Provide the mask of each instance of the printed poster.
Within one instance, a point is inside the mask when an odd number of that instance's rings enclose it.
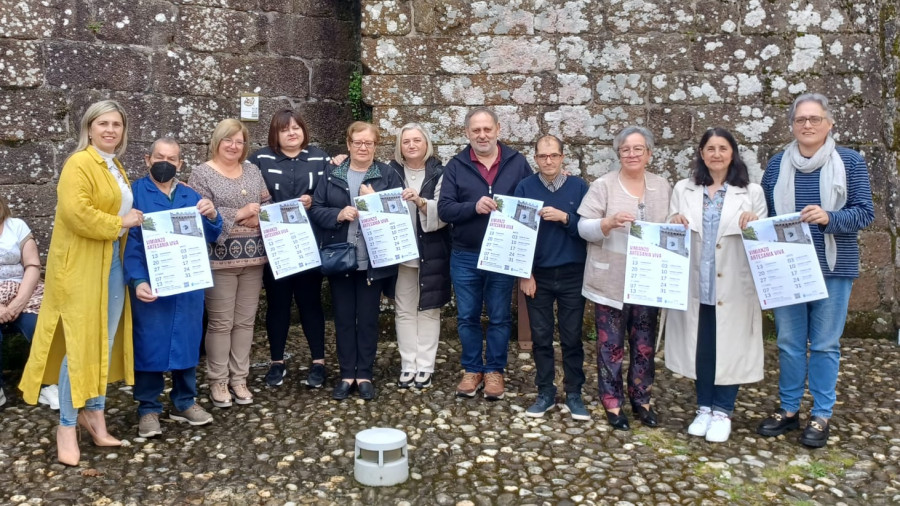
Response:
[[[525,278],[530,277],[532,268],[540,220],[538,213],[543,206],[543,201],[495,194],[494,199],[498,209],[491,213],[488,226],[485,233],[477,265],[478,269]]]
[[[307,213],[299,199],[289,200],[261,207],[259,218],[261,232],[269,263],[274,278],[279,279],[303,271],[319,267],[321,263],[318,247]]]
[[[635,304],[681,310],[687,310],[690,267],[690,230],[679,224],[663,224],[635,221],[631,226],[628,238],[626,261],[625,282],[623,301],[627,304]]]
[[[370,263],[377,268],[401,263],[419,257],[415,230],[406,201],[402,200],[402,188],[395,188],[357,197],[355,203],[359,213],[359,223],[367,248]]]
[[[829,297],[808,224],[800,221],[800,213],[792,213],[775,217],[753,221],[743,231],[743,242],[762,310],[817,300]]]
[[[150,279],[151,290],[155,296],[168,296],[211,287],[213,284],[201,215],[196,208],[184,208],[144,214],[142,229],[145,253]]]

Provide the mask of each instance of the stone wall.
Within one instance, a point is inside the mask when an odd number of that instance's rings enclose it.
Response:
[[[98,99],[113,98],[121,101],[129,115],[129,147],[123,162],[133,178],[145,172],[142,157],[152,140],[166,134],[182,141],[187,170],[206,159],[206,144],[217,121],[239,115],[239,93],[256,92],[261,96],[260,123],[248,123],[255,144],[265,143],[272,111],[285,106],[300,108],[308,121],[313,142],[330,147],[343,145],[343,130],[351,120],[347,94],[350,74],[359,68],[359,2],[330,0],[149,0],[134,1],[94,0],[0,0],[0,192],[9,198],[14,213],[26,219],[36,233],[42,254],[47,250],[56,200],[56,182],[63,162],[73,148],[80,117],[87,106]]]
[[[898,284],[895,267],[900,261],[896,252],[898,165],[900,154],[900,24],[896,0],[841,2],[790,0],[711,0],[706,2],[629,0],[513,0],[494,2],[459,0],[362,0],[362,56],[365,100],[373,107],[374,122],[387,133],[410,121],[420,121],[432,130],[445,160],[466,143],[462,128],[463,116],[472,105],[492,105],[501,117],[501,138],[531,156],[531,144],[540,133],[559,134],[567,143],[567,168],[591,181],[617,165],[610,141],[621,127],[634,123],[648,126],[658,138],[652,169],[667,175],[673,183],[687,175],[697,140],[710,126],[724,126],[735,133],[754,180],[759,181],[767,159],[791,139],[786,114],[788,105],[799,93],[817,91],[832,98],[836,107],[836,139],[861,151],[869,162],[878,220],[861,235],[863,273],[856,285],[851,306],[854,335],[891,335],[900,324],[900,311],[894,294]]]

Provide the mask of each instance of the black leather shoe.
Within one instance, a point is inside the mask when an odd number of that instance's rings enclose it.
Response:
[[[620,410],[619,414],[614,414],[609,411],[606,411],[606,417],[611,426],[615,429],[625,431],[630,430],[629,422],[627,416]]]
[[[757,434],[768,437],[774,437],[799,427],[799,418],[797,413],[790,417],[786,416],[786,410],[781,409],[761,422],[757,428]]]
[[[358,394],[361,399],[368,401],[374,399],[376,394],[376,390],[373,382],[369,381],[358,382]]]
[[[815,416],[810,418],[806,426],[799,439],[800,443],[806,446],[816,448],[824,447],[827,443],[829,435],[830,425],[829,420]]]
[[[347,398],[354,387],[354,383],[345,381],[342,380],[336,384],[333,390],[332,394],[332,398],[336,400],[343,400]]]
[[[651,406],[650,408],[645,408],[641,405],[632,405],[633,414],[639,419],[644,426],[649,427],[658,427],[658,420],[657,415]]]

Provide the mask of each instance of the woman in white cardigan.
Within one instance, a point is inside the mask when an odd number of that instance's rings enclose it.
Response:
[[[677,183],[670,202],[669,222],[682,224],[691,231],[691,251],[690,292],[687,311],[669,310],[666,326],[666,366],[675,373],[695,379],[698,405],[697,415],[687,432],[714,442],[725,442],[731,433],[731,418],[740,384],[760,381],[763,377],[763,354],[761,312],[749,266],[742,243],[741,232],[749,222],[768,215],[762,188],[758,184],[750,183],[747,168],[739,156],[737,143],[731,133],[721,128],[712,128],[701,137],[692,176]]]

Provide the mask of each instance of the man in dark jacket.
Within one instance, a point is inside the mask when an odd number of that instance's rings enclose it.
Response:
[[[479,270],[477,263],[490,215],[498,207],[493,199],[495,194],[512,195],[519,182],[533,173],[525,157],[510,147],[498,142],[500,124],[497,115],[489,108],[479,107],[470,111],[465,118],[465,133],[471,144],[450,160],[446,167],[438,207],[439,218],[451,225],[452,250],[450,264],[458,311],[458,329],[462,348],[461,361],[465,372],[457,390],[457,396],[472,397],[483,387],[486,400],[500,400],[505,394],[503,373],[506,365],[511,325],[511,296],[515,278],[508,275]],[[489,319],[486,336],[482,335],[481,316],[485,304]]]

